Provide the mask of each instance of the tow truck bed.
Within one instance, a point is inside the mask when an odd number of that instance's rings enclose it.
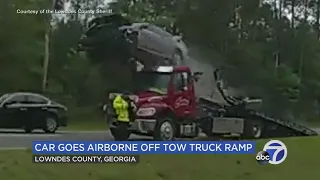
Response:
[[[290,121],[281,120],[272,118],[265,115],[254,110],[246,109],[241,106],[229,106],[221,105],[208,98],[199,98],[198,105],[198,112],[199,116],[198,119],[198,123],[201,128],[205,134],[209,136],[215,134],[229,134],[227,133],[246,134],[245,130],[248,125],[248,121],[253,120],[260,123],[263,127],[262,138],[275,137],[305,136],[311,136],[318,135],[315,131],[309,128]]]

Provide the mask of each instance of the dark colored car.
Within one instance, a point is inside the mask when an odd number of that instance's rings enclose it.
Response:
[[[99,17],[92,20],[88,23],[88,28],[85,32],[79,43],[79,49],[89,52],[93,56],[102,52],[109,55],[103,58],[108,60],[110,56],[126,56],[137,60],[147,67],[152,67],[158,65],[180,65],[184,63],[186,58],[188,58],[188,50],[181,37],[171,34],[160,27],[153,24],[142,22],[131,22],[122,16],[115,14]]]
[[[67,126],[67,108],[64,106],[51,100],[48,98],[40,94],[25,92],[17,92],[15,93],[11,93],[5,94],[0,97],[0,128],[12,128],[18,129],[22,128],[28,133],[32,132],[35,129],[43,129],[47,133],[54,133],[59,127],[63,126]]]

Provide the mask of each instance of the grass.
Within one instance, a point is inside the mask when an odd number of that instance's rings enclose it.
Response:
[[[68,126],[64,128],[61,128],[61,130],[71,130],[86,131],[101,130],[105,130],[107,129],[105,120],[104,119],[102,113],[98,108],[86,107],[78,107],[74,108],[69,108],[68,114],[69,114]]]
[[[283,164],[277,165],[257,165],[254,155],[142,155],[140,164],[33,164],[31,161],[31,151],[1,151],[0,156],[0,169],[1,179],[20,180],[68,180],[72,179],[83,180],[120,180],[124,179],[137,180],[145,179],[152,180],[195,180],[199,179],[204,180],[268,180],[272,179],[285,180],[319,179],[320,174],[319,167],[320,158],[317,154],[320,148],[320,137],[312,137],[308,138],[293,138],[283,139],[288,148],[288,155],[287,159]],[[257,152],[262,148],[266,140],[259,140]]]
[[[62,130],[79,131],[93,131],[106,130],[107,128],[107,123],[102,120],[100,121],[96,121],[84,122],[86,121],[73,122],[71,121],[67,127],[64,127],[60,129]]]
[[[315,120],[311,121],[307,121],[307,122],[301,124],[304,124],[309,127],[312,128],[319,128],[320,126],[320,121],[318,118],[315,122]]]

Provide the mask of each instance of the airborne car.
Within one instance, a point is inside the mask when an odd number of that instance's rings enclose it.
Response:
[[[13,128],[18,129],[22,128],[28,133],[32,132],[35,129],[43,129],[47,133],[54,133],[59,127],[63,126],[67,126],[67,121],[66,114],[67,108],[64,106],[51,100],[50,99],[39,94],[27,92],[17,92],[15,93],[11,93],[5,94],[0,97],[0,128]]]
[[[186,45],[182,40],[181,36],[176,36],[153,24],[147,23],[132,23],[121,15],[113,14],[95,18],[88,23],[88,27],[79,43],[79,51],[83,50],[92,55],[98,52],[97,49],[109,55],[106,57],[123,56],[127,55],[128,56],[123,58],[133,58],[139,61],[146,67],[152,67],[158,65],[181,65],[188,56],[188,51]]]

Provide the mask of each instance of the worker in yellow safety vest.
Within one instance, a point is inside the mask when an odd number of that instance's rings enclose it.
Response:
[[[128,96],[129,95],[117,95],[113,102],[113,107],[116,113],[117,117],[117,123],[116,134],[114,135],[118,136],[114,139],[121,141],[127,140],[128,136],[129,138],[130,133],[128,129],[130,126],[130,112],[131,102]]]
[[[117,120],[120,122],[130,123],[129,114],[129,104],[121,95],[117,95],[113,102],[113,107],[115,111],[117,116]]]

